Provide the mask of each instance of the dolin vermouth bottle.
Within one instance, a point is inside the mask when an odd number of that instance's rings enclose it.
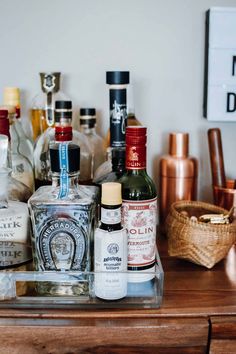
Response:
[[[50,145],[50,156],[52,176],[52,186],[46,186],[40,187],[30,199],[29,204],[31,215],[33,230],[33,236],[34,264],[36,270],[49,271],[89,271],[91,263],[91,244],[93,241],[93,236],[95,223],[96,207],[96,187],[90,186],[79,186],[78,182],[80,166],[80,147],[72,142],[72,127],[56,127],[55,136],[56,141]],[[47,283],[45,282],[38,286],[38,290],[45,295],[74,295],[85,294],[87,290],[87,284],[82,282],[74,285],[68,284],[56,283],[57,274],[55,274],[55,283]]]

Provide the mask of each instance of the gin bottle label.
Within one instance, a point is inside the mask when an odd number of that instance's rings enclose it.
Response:
[[[157,202],[157,198],[149,200],[139,201],[123,200],[122,206],[123,210],[122,217],[123,215],[123,224],[126,228],[128,233],[128,270],[132,270],[149,271],[154,267],[155,263],[156,232]]]
[[[126,89],[111,89],[110,92],[110,123],[111,143],[111,147],[125,147],[125,133],[127,121],[127,116],[126,93]]]

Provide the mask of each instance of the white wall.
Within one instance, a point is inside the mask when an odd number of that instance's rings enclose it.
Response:
[[[209,127],[217,126],[221,128],[222,133],[226,172],[229,177],[236,177],[236,141],[235,137],[236,123],[224,123],[218,124],[210,123],[202,116],[204,55],[204,21],[205,11],[212,6],[236,6],[236,0],[90,0],[0,0],[0,41],[1,45],[0,68],[0,88],[7,86],[17,86],[22,89],[23,109],[26,116],[30,106],[31,98],[40,90],[38,72],[43,71],[60,71],[64,74],[63,89],[72,99],[77,111],[80,106],[94,106],[99,110],[100,126],[101,131],[104,135],[108,127],[108,91],[105,81],[105,70],[130,70],[134,89],[135,108],[137,116],[148,129],[148,169],[157,181],[159,156],[167,151],[167,136],[170,131],[188,131],[190,135],[190,148],[191,154],[198,157],[200,162],[199,199],[204,200],[211,200],[211,180],[206,132]]]

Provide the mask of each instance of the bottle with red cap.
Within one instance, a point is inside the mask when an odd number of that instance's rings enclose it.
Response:
[[[28,201],[31,216],[33,231],[32,239],[35,270],[44,271],[64,271],[68,270],[81,271],[90,271],[92,262],[92,253],[94,234],[94,228],[96,224],[96,209],[97,187],[80,185],[78,183],[80,171],[80,147],[72,141],[72,126],[55,126],[55,141],[50,143],[49,149],[50,157],[50,166],[52,177],[52,186],[41,186]],[[88,296],[89,288],[86,280],[77,284],[71,283],[61,283],[57,281],[55,275],[55,283],[48,284],[43,282],[37,285],[37,290],[39,294],[46,295],[84,295]]]
[[[157,200],[156,189],[154,183],[147,173],[146,168],[146,134],[147,128],[142,126],[131,126],[126,128],[126,172],[120,180],[122,184],[122,205],[123,223],[128,232],[128,270],[130,270],[129,283],[140,283],[152,280],[154,278],[155,264],[156,236],[157,212]]]
[[[92,176],[92,152],[89,146],[87,141],[80,132],[73,130],[72,135],[68,134],[68,133],[67,128],[71,127],[72,123],[72,101],[55,101],[55,127],[48,127],[46,131],[40,136],[36,143],[34,153],[35,175],[35,181],[36,189],[43,185],[51,185],[51,180],[50,159],[49,148],[50,144],[55,141],[55,131],[57,127],[61,127],[64,129],[60,132],[64,137],[64,139],[68,135],[68,141],[72,140],[75,144],[79,145],[80,149],[80,161],[81,171],[79,179],[84,184],[91,182]]]

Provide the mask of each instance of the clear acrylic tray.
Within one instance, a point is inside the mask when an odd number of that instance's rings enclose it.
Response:
[[[0,308],[15,308],[19,307],[30,308],[130,308],[157,308],[161,306],[163,294],[163,289],[164,275],[159,255],[157,252],[156,258],[155,273],[147,272],[125,272],[121,273],[115,272],[68,272],[52,271],[48,272],[28,271],[0,271]],[[97,286],[110,296],[114,296],[117,292],[117,282],[119,287],[120,282],[127,283],[127,293],[123,298],[110,300],[103,299],[96,296],[95,289]],[[132,282],[129,280],[132,275]],[[144,278],[149,280],[143,281]]]

